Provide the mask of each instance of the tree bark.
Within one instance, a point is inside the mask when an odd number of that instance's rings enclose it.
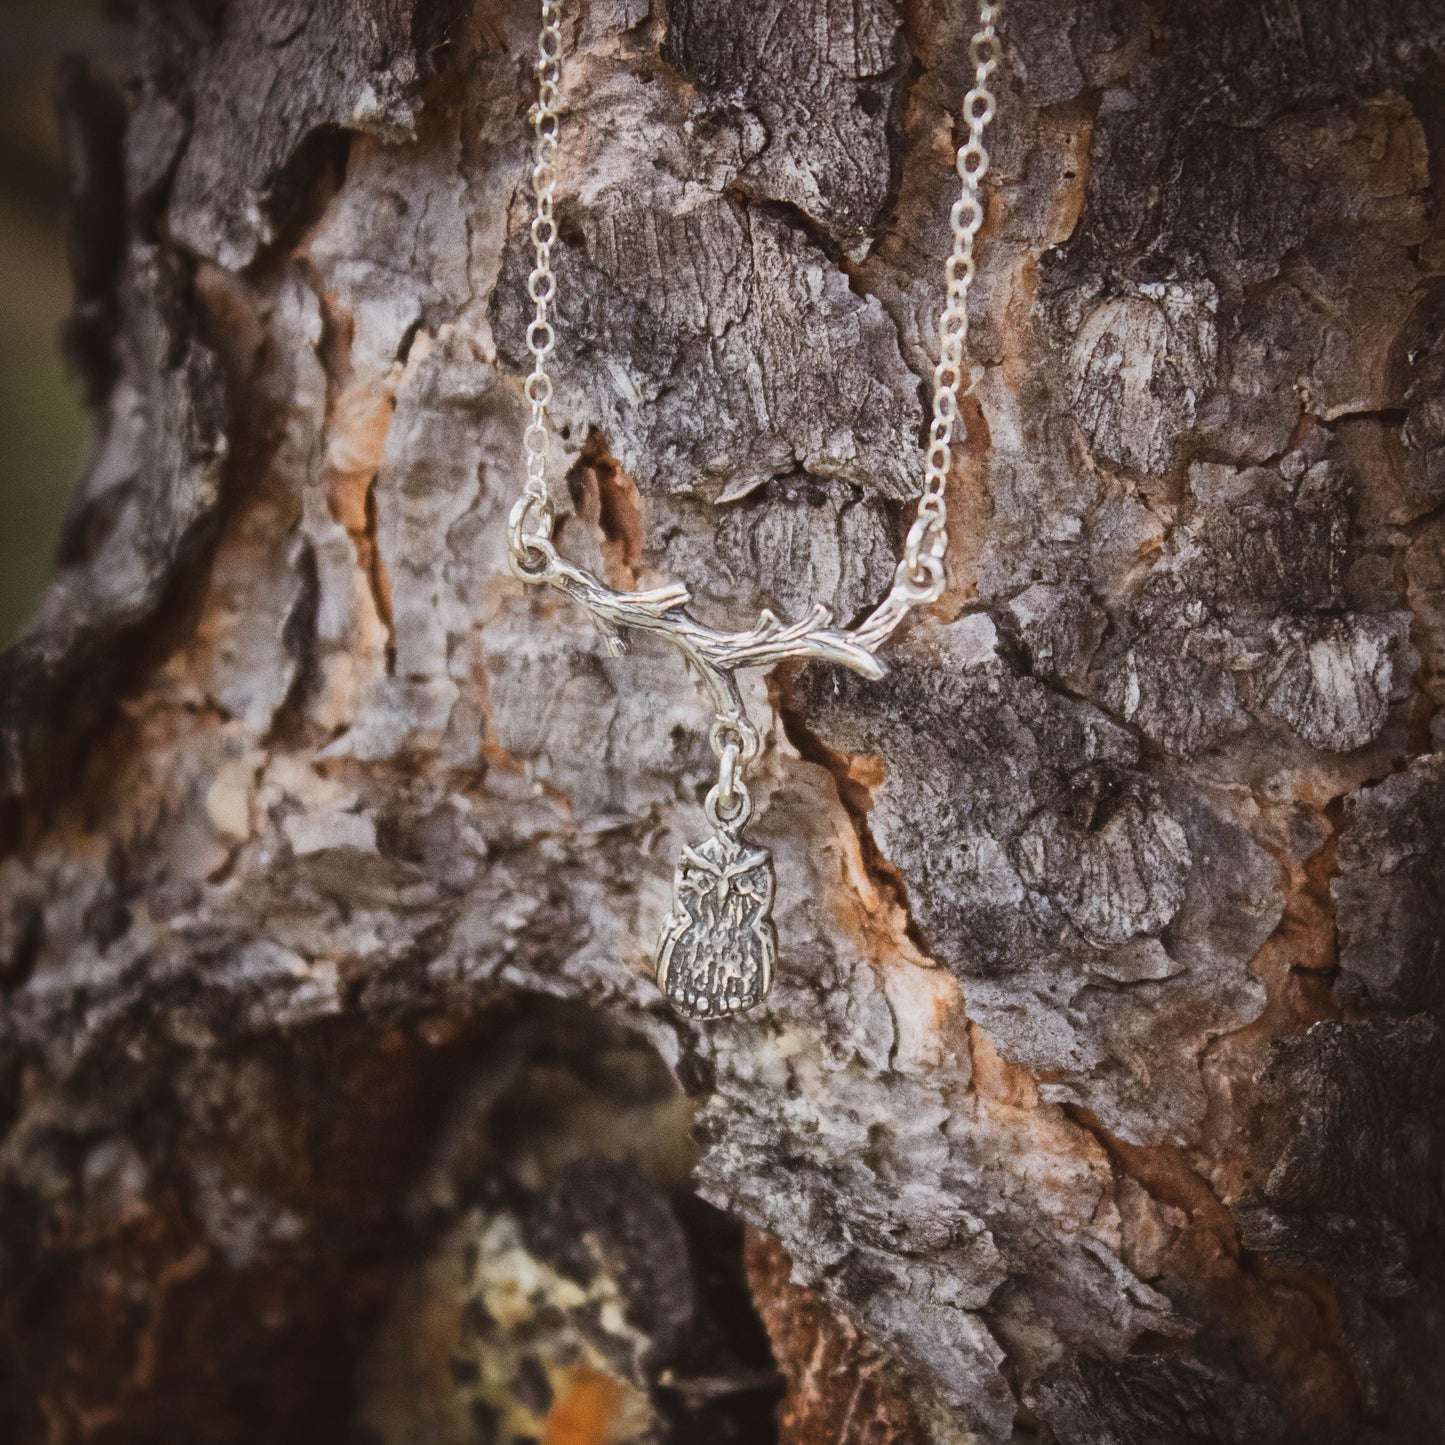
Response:
[[[725,1442],[1436,1442],[1445,1435],[1442,1143],[1445,983],[1445,16],[1431,0],[1012,0],[973,322],[974,385],[950,492],[950,590],[891,650],[882,684],[816,664],[746,679],[764,733],[755,834],[778,861],[779,980],[765,1013],[697,1028],[667,1012],[648,955],[711,771],[706,694],[662,642],[611,658],[585,615],[507,574],[503,524],[520,482],[532,5],[521,0],[160,0],[138,7],[121,87],[77,64],[65,83],[79,199],[72,355],[97,397],[96,444],[70,513],[55,583],[2,674],[0,1421],[13,1441]],[[591,0],[567,8],[556,370],[561,544],[618,588],[685,580],[709,622],[865,611],[887,588],[919,466],[972,13],[960,0]]]

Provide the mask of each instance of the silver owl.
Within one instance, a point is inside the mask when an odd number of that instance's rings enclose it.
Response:
[[[675,874],[673,907],[663,927],[658,950],[657,978],[660,989],[677,1011],[698,1019],[713,1019],[739,1013],[759,1004],[770,990],[776,955],[776,937],[771,916],[775,885],[770,851],[752,846],[723,828],[701,843],[684,849]]]

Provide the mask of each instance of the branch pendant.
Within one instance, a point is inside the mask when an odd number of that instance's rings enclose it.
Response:
[[[819,603],[805,620],[789,626],[765,610],[750,631],[730,634],[706,627],[688,614],[689,590],[676,584],[639,592],[617,592],[588,571],[563,559],[547,537],[522,534],[528,511],[525,497],[513,511],[512,526],[519,539],[512,552],[514,572],[528,582],[553,586],[590,612],[612,656],[626,653],[625,630],[638,628],[669,638],[693,664],[709,687],[717,714],[709,737],[719,761],[719,778],[703,805],[712,833],[700,842],[684,848],[675,872],[673,906],[662,927],[656,955],[657,986],[677,1012],[703,1021],[740,1014],[760,1004],[771,989],[776,960],[776,935],[771,915],[776,890],[772,854],[742,836],[753,807],[742,773],[759,751],[758,732],[747,716],[734,674],[741,668],[770,666],[789,658],[831,660],[876,680],[886,669],[874,654],[918,601],[922,586],[902,562],[889,595],[857,629],[836,629],[830,611]]]

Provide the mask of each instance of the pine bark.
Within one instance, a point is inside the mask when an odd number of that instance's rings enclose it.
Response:
[[[78,194],[71,354],[96,401],[95,445],[68,518],[54,586],[0,675],[4,858],[0,860],[0,1426],[26,1441],[721,1442],[1409,1445],[1445,1437],[1442,1127],[1445,1085],[1445,16],[1431,0],[1011,0],[971,341],[976,367],[950,492],[950,590],[893,648],[883,684],[812,664],[747,679],[766,745],[753,780],[757,839],[778,857],[779,980],[765,1012],[711,1027],[673,1018],[654,992],[648,955],[711,772],[706,694],[660,641],[612,658],[584,615],[507,574],[503,526],[520,478],[532,4],[507,0],[156,0],[136,7],[124,76],[77,61],[63,86]],[[685,580],[710,622],[864,611],[886,591],[917,479],[972,14],[957,0],[595,0],[569,7],[559,210],[556,499],[565,551],[621,588]]]

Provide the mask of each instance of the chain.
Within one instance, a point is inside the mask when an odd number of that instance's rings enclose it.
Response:
[[[962,107],[969,135],[955,157],[962,193],[949,212],[953,246],[944,268],[946,299],[939,321],[939,361],[934,370],[932,412],[922,491],[890,594],[850,636],[857,646],[870,651],[881,645],[911,609],[935,601],[943,592],[947,513],[946,490],[967,363],[968,301],[976,272],[975,241],[985,218],[980,186],[991,164],[983,137],[996,112],[996,101],[988,83],[1001,57],[997,23],[1003,0],[980,0],[979,27],[969,43],[975,78]],[[531,113],[533,133],[531,184],[535,204],[530,232],[536,259],[526,287],[535,309],[525,337],[534,364],[523,388],[532,415],[524,433],[525,485],[509,519],[508,539],[513,568],[528,581],[552,581],[559,575],[550,541],[555,521],[545,478],[549,441],[548,412],[554,389],[546,366],[556,344],[549,311],[557,290],[551,263],[557,231],[554,209],[561,92],[561,0],[540,0],[542,21],[535,67],[539,94]],[[757,732],[740,710],[720,711],[711,738],[720,762],[719,784],[708,797],[708,811],[736,830],[751,807],[741,771],[758,751]]]
[[[556,291],[556,278],[550,263],[558,231],[554,212],[561,73],[561,0],[541,0],[541,26],[535,70],[539,93],[531,114],[533,133],[531,181],[535,209],[529,230],[536,258],[526,286],[535,310],[525,338],[534,363],[523,389],[532,414],[523,436],[526,477],[522,496],[513,509],[509,523],[509,543],[513,565],[525,574],[537,570],[532,560],[537,554],[535,539],[550,540],[554,519],[545,479],[549,437],[546,414],[554,392],[546,364],[555,346],[555,332],[548,313]]]
[[[987,83],[999,62],[1000,46],[996,25],[1002,6],[999,0],[982,0],[979,28],[970,41],[970,57],[974,66],[974,84],[964,98],[963,112],[969,135],[955,157],[963,192],[949,212],[953,246],[945,265],[946,300],[939,322],[940,359],[933,373],[933,402],[923,490],[905,546],[898,584],[917,597],[909,596],[910,605],[936,600],[944,588],[943,559],[947,544],[947,506],[945,490],[952,463],[952,442],[959,414],[958,399],[965,379],[968,320],[967,302],[976,275],[975,240],[985,218],[980,188],[991,161],[983,137],[996,112],[996,100]]]

